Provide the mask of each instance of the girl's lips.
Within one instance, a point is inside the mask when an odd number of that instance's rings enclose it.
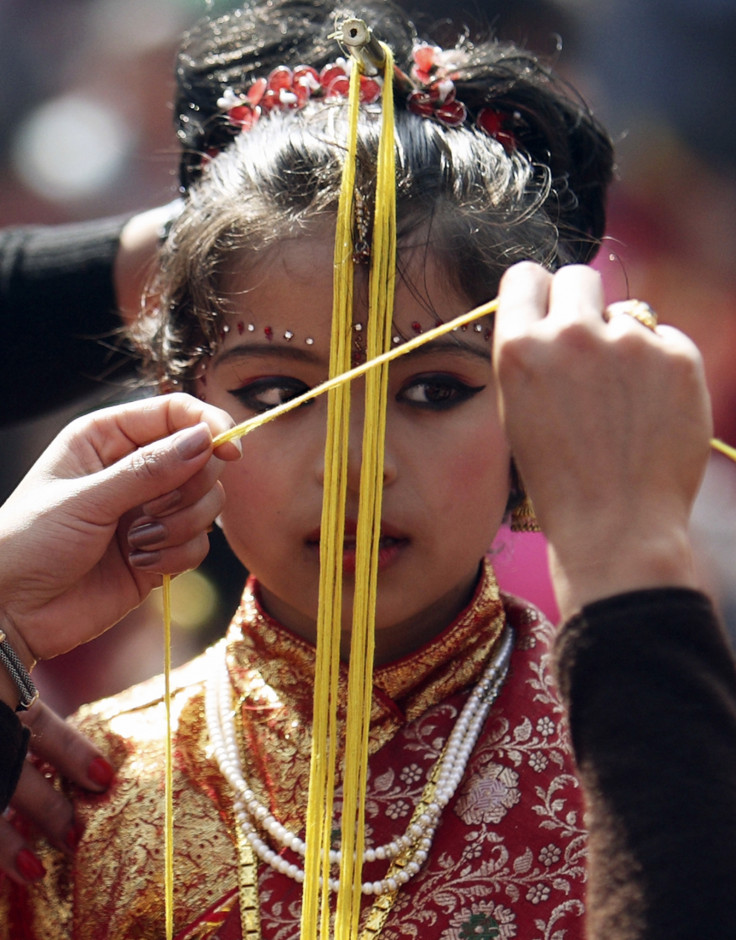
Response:
[[[399,532],[391,526],[382,525],[379,544],[378,563],[379,571],[383,570],[393,564],[410,542],[409,538]],[[357,526],[351,521],[346,521],[343,548],[343,573],[354,573],[356,558],[356,536]],[[306,544],[312,548],[319,549],[321,535],[320,530],[316,530],[305,539]]]
[[[379,543],[378,566],[379,571],[383,571],[395,562],[401,553],[409,544],[408,539],[399,539],[382,536]],[[355,542],[346,540],[343,549],[343,573],[354,573],[356,565],[356,559]]]

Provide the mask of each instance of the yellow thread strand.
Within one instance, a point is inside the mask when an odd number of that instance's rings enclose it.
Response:
[[[729,445],[716,438],[710,438],[710,447],[726,456],[733,461],[736,462],[736,448]]]
[[[340,883],[336,904],[335,940],[357,939],[362,893],[362,860],[365,847],[365,795],[367,787],[368,743],[371,716],[375,615],[377,590],[388,376],[388,365],[384,363],[380,369],[370,371],[366,377],[358,521],[356,537],[356,560],[345,743]],[[367,353],[374,358],[389,347],[391,334],[396,256],[395,163],[392,78],[393,62],[390,50],[384,47],[386,56],[383,92],[383,119],[378,153],[373,242],[372,248],[367,325]]]
[[[166,940],[173,940],[173,886],[174,882],[173,871],[173,773],[171,703],[171,686],[170,682],[171,666],[171,612],[170,575],[164,575],[162,581],[162,592],[164,631],[164,693],[166,721],[165,772],[165,831],[164,846],[165,862],[164,875]]]
[[[337,754],[337,703],[342,615],[342,576],[350,397],[349,385],[338,383],[329,389],[323,508],[320,533],[320,575],[314,696],[313,736],[306,827],[305,875],[300,929],[303,940],[313,940],[318,936],[328,937],[330,916],[328,877]],[[332,333],[330,356],[330,376],[341,374],[349,366],[353,300],[352,220],[359,99],[359,74],[357,68],[351,77],[348,109],[350,130],[339,203],[335,242]]]

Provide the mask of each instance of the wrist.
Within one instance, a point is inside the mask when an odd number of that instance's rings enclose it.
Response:
[[[675,587],[696,589],[700,586],[697,578],[690,540],[685,530],[662,533],[649,532],[619,539],[612,546],[602,541],[595,545],[579,545],[576,551],[559,551],[552,542],[549,547],[550,570],[561,619],[568,619],[588,604],[617,595],[640,590]]]

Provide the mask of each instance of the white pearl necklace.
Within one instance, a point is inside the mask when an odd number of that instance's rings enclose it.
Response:
[[[512,629],[507,624],[499,641],[499,649],[465,703],[424,791],[431,795],[420,815],[412,820],[404,834],[385,844],[364,849],[363,862],[394,859],[403,855],[401,868],[380,881],[364,882],[361,889],[365,895],[379,895],[394,891],[407,882],[419,871],[426,860],[443,811],[452,798],[462,778],[488,712],[499,692],[507,673],[514,640]],[[231,686],[225,655],[226,644],[224,639],[209,650],[211,668],[205,691],[205,711],[210,741],[221,772],[235,793],[234,808],[237,824],[257,856],[272,868],[300,883],[304,882],[304,869],[275,852],[258,833],[256,825],[263,829],[274,842],[304,858],[307,850],[304,840],[280,823],[256,797],[244,777],[232,703]],[[338,849],[328,852],[331,865],[339,866],[342,852]],[[328,883],[331,891],[338,891],[339,879],[331,878]]]

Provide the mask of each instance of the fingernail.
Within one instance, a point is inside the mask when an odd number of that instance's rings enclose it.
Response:
[[[161,551],[136,551],[130,553],[128,557],[131,564],[138,568],[147,568],[158,564],[161,559]]]
[[[44,877],[46,871],[40,859],[32,852],[28,849],[24,848],[17,853],[15,861],[15,866],[18,873],[27,881],[37,881]]]
[[[204,451],[210,447],[212,440],[209,428],[205,423],[201,423],[193,427],[180,431],[175,437],[175,448],[178,455],[185,460],[191,459]]]
[[[74,823],[67,831],[64,840],[67,847],[73,851],[77,849],[80,840],[84,831],[84,828],[81,823]]]
[[[90,780],[97,785],[104,788],[108,788],[115,775],[114,769],[103,757],[96,757],[90,764],[87,770],[87,774]]]
[[[150,522],[133,526],[128,533],[128,541],[131,546],[135,548],[143,548],[162,542],[166,535],[166,529],[162,524],[155,522]]]
[[[238,438],[234,438],[229,441],[227,441],[222,444],[221,443],[217,449],[216,447],[215,454],[222,447],[231,445],[234,446],[241,456],[243,452],[242,447],[242,441]]]

